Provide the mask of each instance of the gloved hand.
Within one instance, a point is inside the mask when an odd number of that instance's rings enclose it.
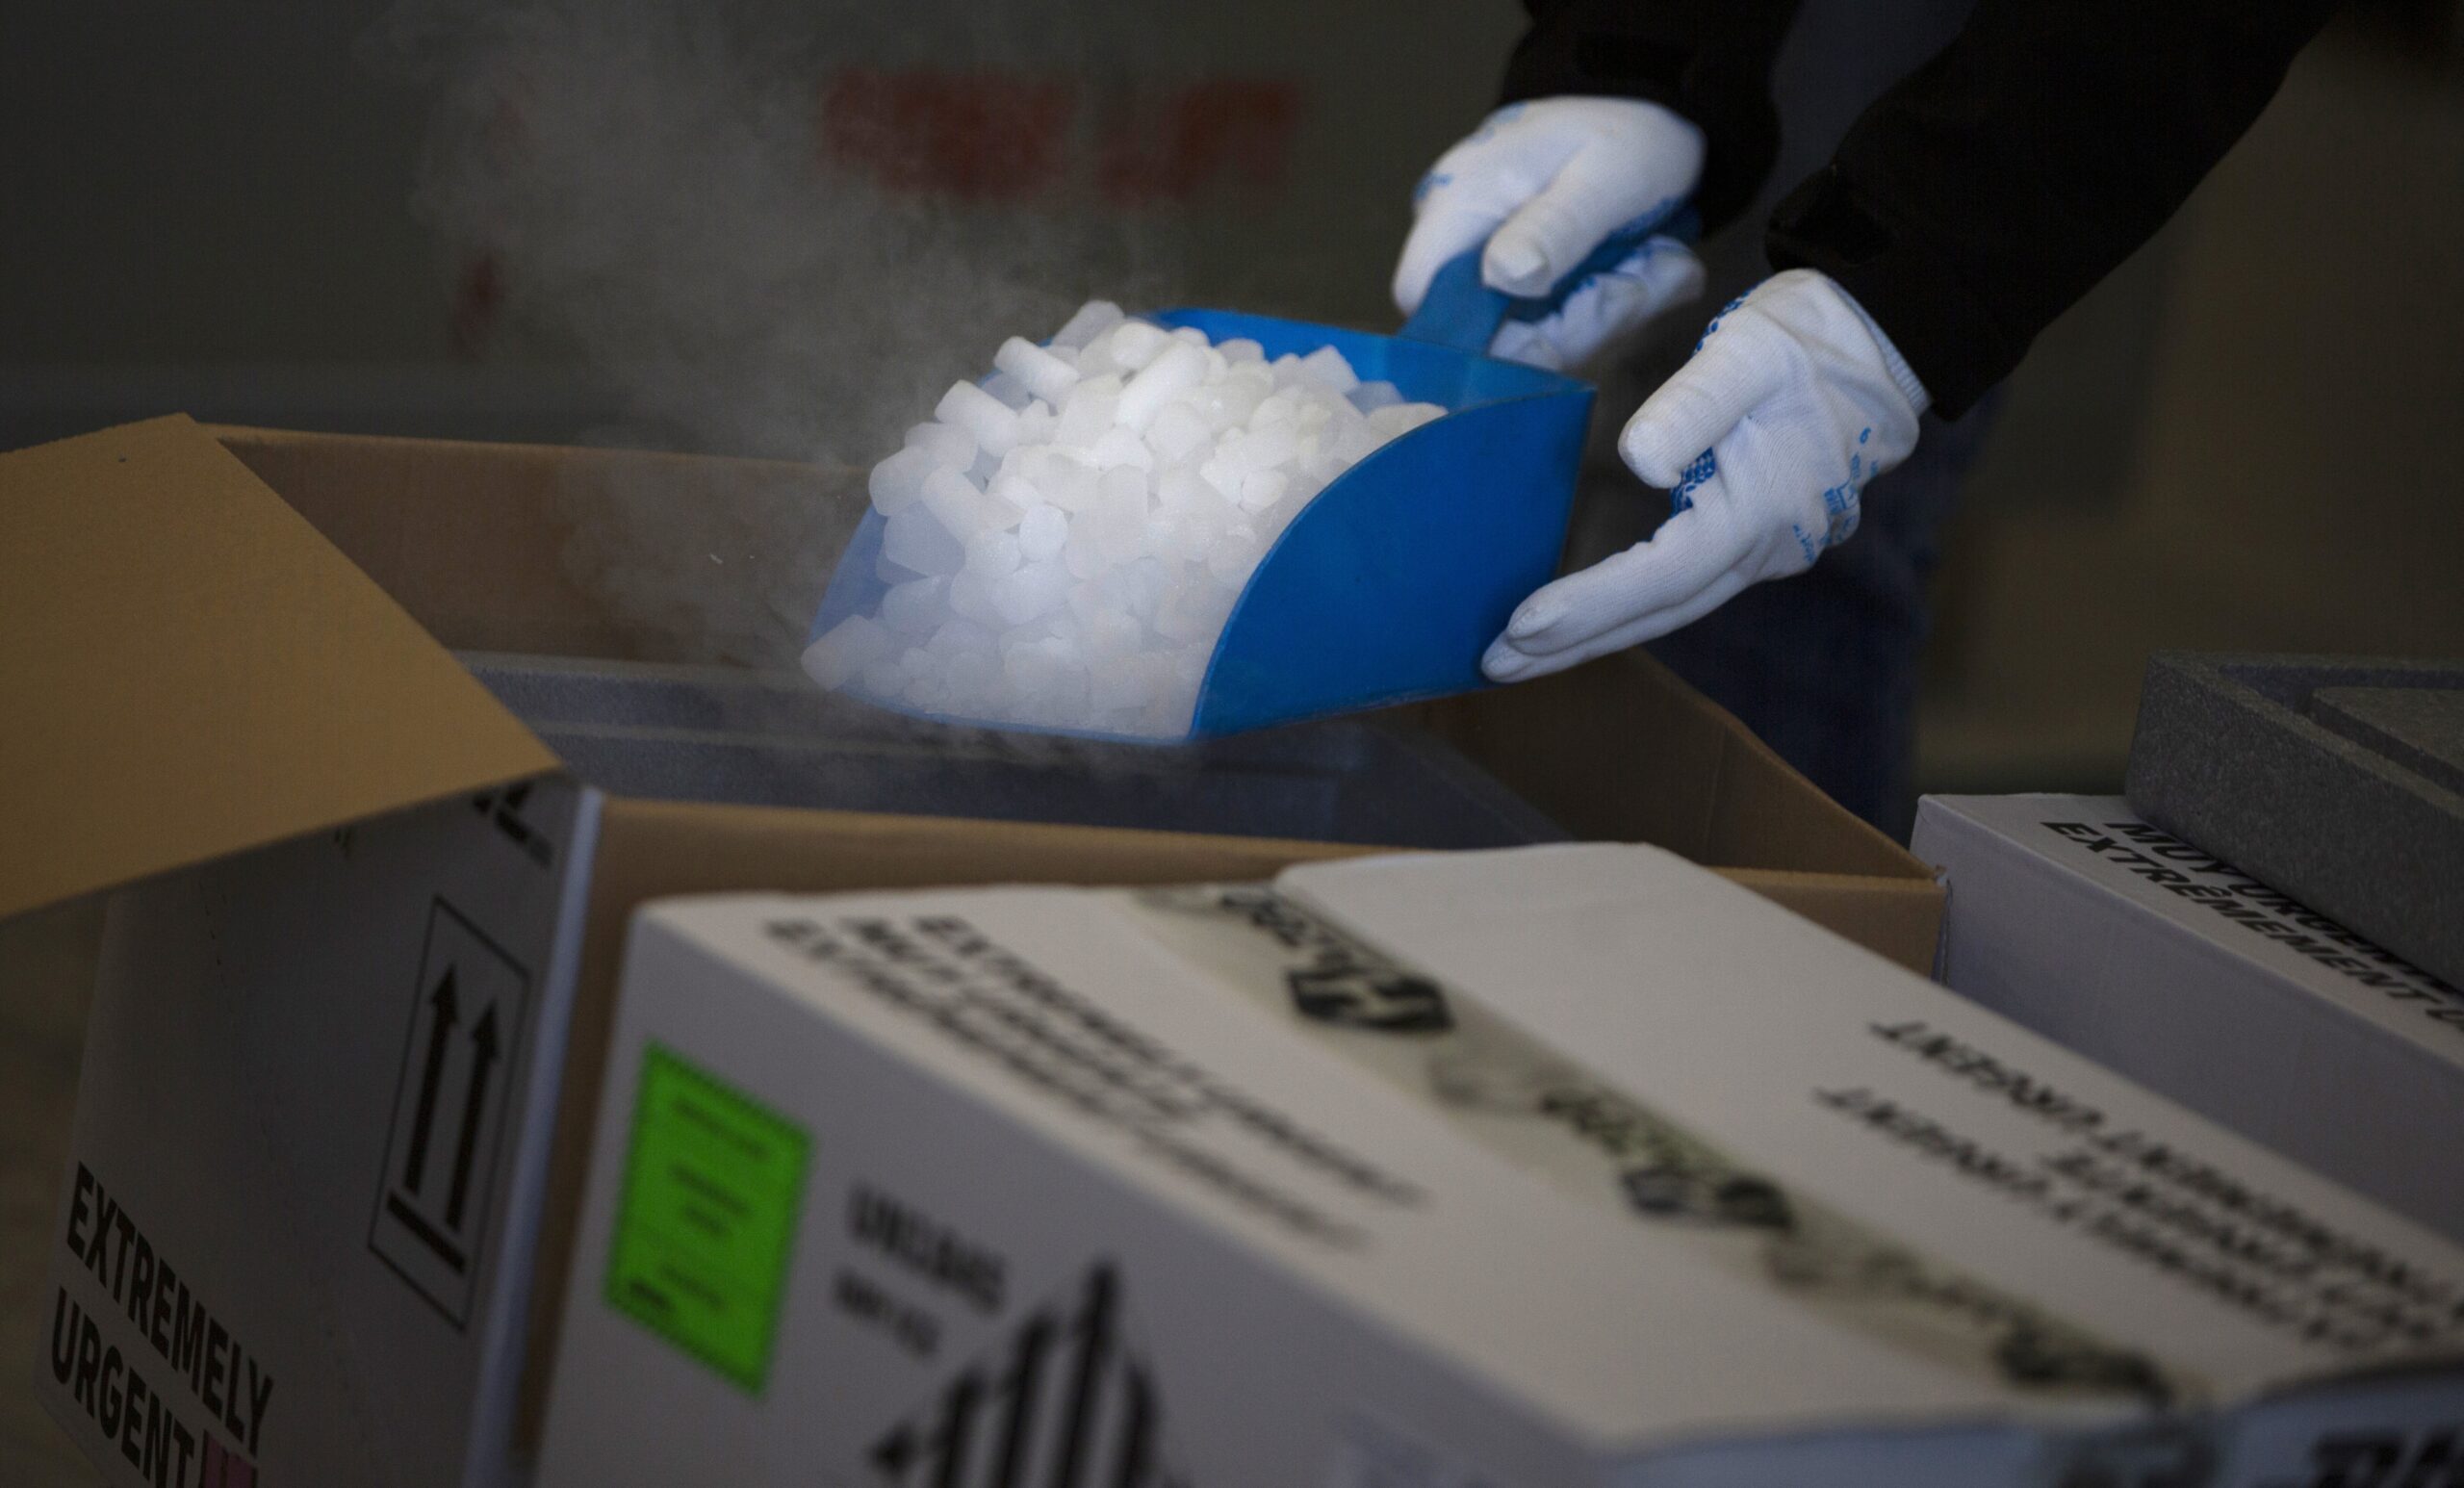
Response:
[[[1545,295],[1613,232],[1640,219],[1669,215],[1691,193],[1701,173],[1705,138],[1697,127],[1658,104],[1628,99],[1568,95],[1505,106],[1438,161],[1416,193],[1414,224],[1393,278],[1394,298],[1406,317],[1416,312],[1441,266],[1485,241],[1481,277],[1490,288],[1526,298]],[[1619,265],[1577,289],[1558,309],[1541,321],[1507,320],[1491,345],[1491,353],[1557,371],[1578,365],[1639,328],[1662,310],[1699,295],[1705,275],[1699,262],[1681,241],[1654,236]]]
[[[1538,677],[1663,634],[1698,620],[1751,583],[1799,573],[1856,530],[1863,486],[1912,452],[1928,398],[1919,380],[1864,311],[1830,278],[1811,269],[1791,269],[1766,280],[1713,320],[1689,361],[1643,404],[1620,436],[1622,457],[1646,483],[1669,489],[1676,512],[1647,542],[1541,588],[1523,603],[1482,660],[1487,676],[1502,682]]]

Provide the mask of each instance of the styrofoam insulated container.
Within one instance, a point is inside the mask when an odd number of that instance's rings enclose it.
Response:
[[[801,673],[465,653],[459,659],[586,782],[618,794],[657,799],[1082,824],[1436,849],[1461,849],[1567,840],[1569,834],[1441,742],[1401,727],[1354,721],[1315,724],[1172,750],[1066,737],[1017,737],[920,724],[816,691]]]
[[[1657,218],[1621,230],[1541,299],[1516,300],[1481,285],[1477,248],[1442,268],[1418,313],[1394,337],[1223,310],[1178,309],[1145,317],[1167,328],[1196,327],[1211,339],[1252,338],[1270,358],[1335,346],[1364,380],[1390,380],[1406,399],[1441,405],[1447,414],[1382,446],[1332,481],[1305,506],[1260,560],[1220,632],[1185,737],[1198,739],[1484,687],[1479,659],[1522,600],[1553,577],[1567,528],[1594,392],[1586,382],[1482,354],[1508,315],[1538,316],[1655,232],[1692,230]],[[877,572],[886,520],[869,510],[837,564],[810,632],[816,638],[851,615],[875,613],[887,587]],[[983,727],[1038,732],[1021,724],[918,714]]]

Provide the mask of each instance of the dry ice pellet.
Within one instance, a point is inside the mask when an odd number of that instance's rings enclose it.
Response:
[[[1268,359],[1258,342],[1161,327],[1100,301],[1082,307],[1045,346],[1011,337],[986,383],[959,382],[870,475],[871,503],[886,518],[879,573],[888,586],[875,613],[845,618],[808,648],[803,666],[822,686],[915,710],[991,722],[1162,737],[1185,735],[1215,643],[1250,574],[1286,526],[1328,482],[1382,444],[1441,415],[1438,405],[1405,401],[1390,382],[1364,382],[1335,348]]]

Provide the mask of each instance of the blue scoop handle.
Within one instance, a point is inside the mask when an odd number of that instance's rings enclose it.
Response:
[[[1690,207],[1672,206],[1641,217],[1611,234],[1541,297],[1514,296],[1488,287],[1481,278],[1481,259],[1486,244],[1468,249],[1439,268],[1420,307],[1399,329],[1400,336],[1484,356],[1499,328],[1507,319],[1539,320],[1553,312],[1593,277],[1625,262],[1649,237],[1666,236],[1691,243],[1699,231],[1699,219]]]

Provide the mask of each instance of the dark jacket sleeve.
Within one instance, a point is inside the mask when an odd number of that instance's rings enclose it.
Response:
[[[1503,102],[1558,94],[1584,94],[1640,98],[1661,104],[1697,124],[1707,135],[1706,169],[1693,200],[1707,232],[1735,217],[1753,199],[1769,171],[1778,145],[1779,123],[1770,93],[1771,64],[1799,0],[1525,0],[1533,23],[1508,64]]]
[[[1939,55],[1876,101],[1852,127],[1829,165],[1779,204],[1766,240],[1773,266],[1819,269],[1846,288],[1893,340],[1945,417],[1956,417],[2015,368],[2038,333],[2153,234],[2264,109],[2296,55],[2334,10],[2333,0],[1981,0],[1964,29]]]

